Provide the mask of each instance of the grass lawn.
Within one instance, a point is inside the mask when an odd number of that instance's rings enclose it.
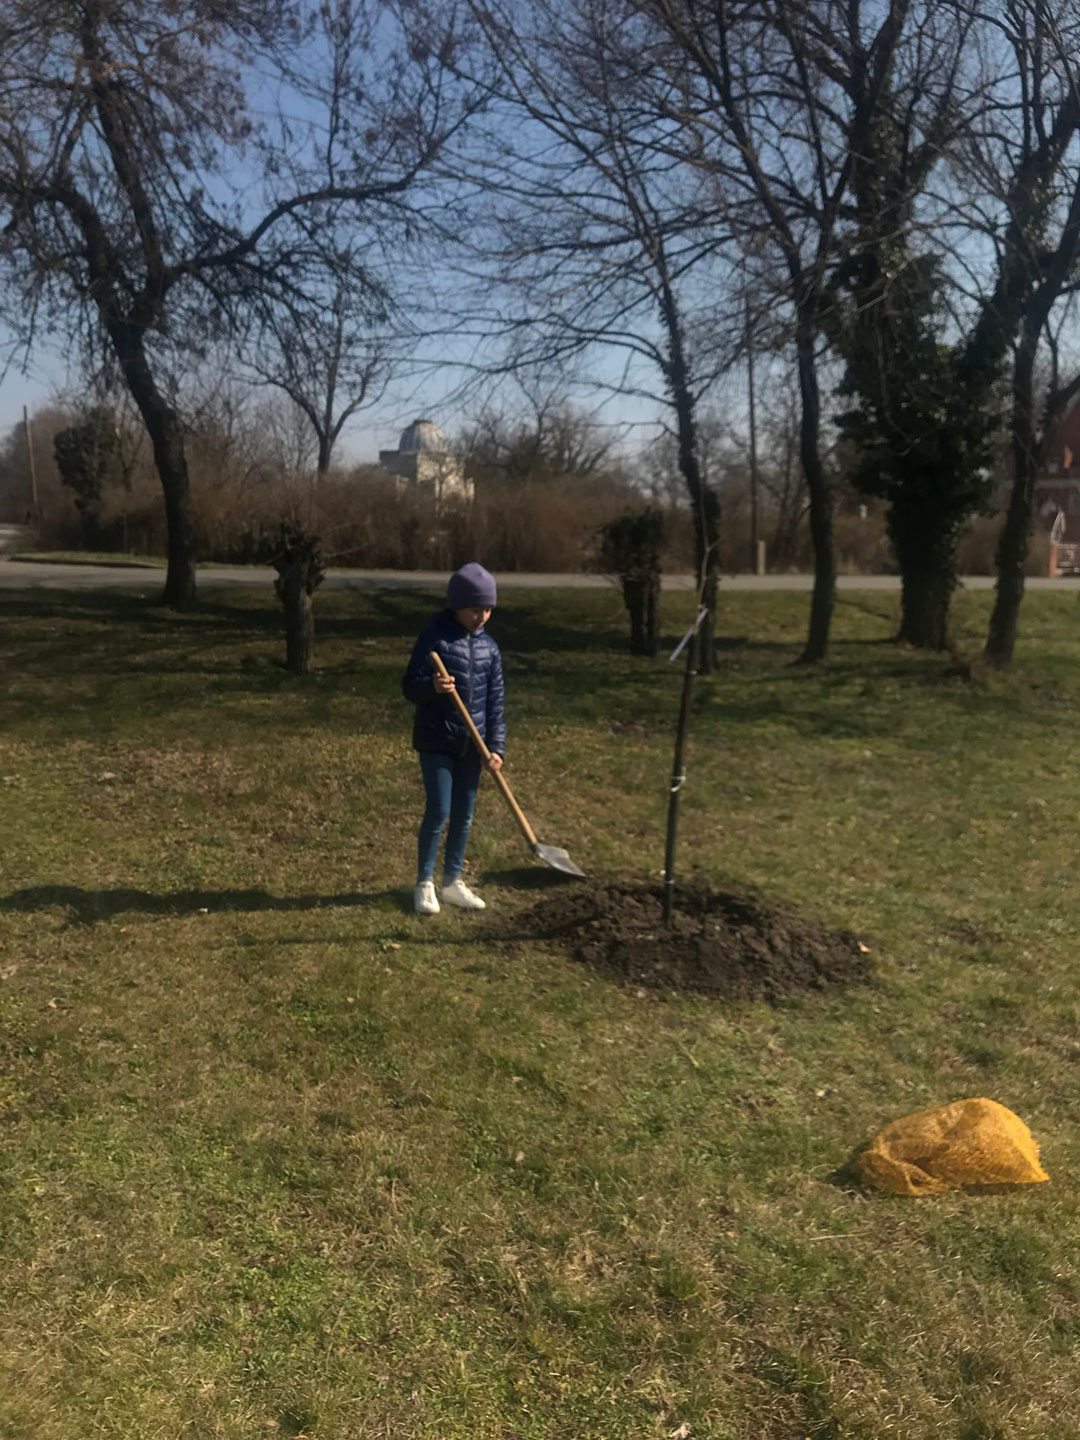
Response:
[[[0,1437],[35,1440],[304,1436],[316,1440],[803,1440],[1060,1440],[1080,1434],[1080,997],[1077,990],[1080,620],[1076,597],[1039,591],[1025,601],[1021,652],[1012,675],[956,679],[943,661],[893,647],[894,596],[850,593],[838,604],[833,661],[815,672],[791,666],[805,630],[806,596],[736,593],[723,599],[724,669],[697,689],[680,856],[702,880],[754,890],[862,935],[876,952],[875,984],[765,1007],[621,990],[530,938],[484,942],[476,918],[454,912],[423,923],[409,911],[420,786],[397,682],[427,605],[416,593],[336,592],[318,596],[318,675],[289,678],[272,594],[207,590],[199,614],[179,618],[133,597],[0,594],[4,644],[0,689]],[[537,830],[596,874],[659,872],[679,668],[623,654],[623,619],[611,592],[517,592],[495,615],[509,680],[512,783]],[[854,1191],[835,1176],[852,1149],[888,1120],[926,1105],[985,1094],[1017,1110],[1039,1138],[1050,1185],[911,1201]],[[536,903],[546,883],[493,789],[481,795],[471,873],[506,916]],[[958,630],[977,651],[991,596],[958,596]],[[667,629],[680,631],[693,600],[665,595]]]

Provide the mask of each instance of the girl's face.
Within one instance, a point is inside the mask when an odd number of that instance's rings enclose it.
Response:
[[[469,607],[453,612],[459,624],[470,631],[476,631],[488,622],[492,611],[490,607]]]

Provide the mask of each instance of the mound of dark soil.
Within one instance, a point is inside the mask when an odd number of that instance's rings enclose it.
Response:
[[[869,955],[853,933],[831,931],[789,909],[777,907],[755,897],[693,885],[678,887],[671,927],[662,922],[662,887],[631,881],[560,887],[515,922],[516,932],[523,919],[529,935],[563,944],[574,958],[625,983],[653,988],[700,992],[731,999],[763,999],[773,1002],[793,993],[867,980],[870,970]]]

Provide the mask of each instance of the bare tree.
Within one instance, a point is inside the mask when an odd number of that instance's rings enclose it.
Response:
[[[1055,426],[1080,392],[1080,370],[1063,379],[1054,360],[1053,376],[1039,405],[1036,382],[1036,361],[1045,330],[1045,322],[1040,326],[1040,315],[1051,308],[1040,289],[1032,296],[1024,316],[1014,358],[1010,413],[1011,487],[1004,525],[998,547],[996,594],[985,647],[986,659],[999,668],[1007,668],[1013,657],[1024,590],[1025,568],[1032,527],[1035,486]],[[1055,283],[1049,279],[1046,289],[1052,289]]]
[[[1025,242],[1022,316],[1013,358],[1010,419],[1012,487],[997,557],[997,587],[985,650],[989,662],[1003,668],[1012,661],[1024,588],[1025,563],[1031,530],[1035,484],[1055,425],[1080,392],[1080,371],[1062,375],[1058,335],[1052,323],[1056,306],[1080,287],[1080,60],[1080,6],[1070,3],[1051,7],[1036,0],[1013,0],[1009,7],[1014,22],[1007,32],[1026,104],[1019,128],[1003,134],[998,126],[998,145],[975,150],[985,179],[992,182],[1001,172],[992,149],[1011,150],[1011,173],[1019,172],[1030,153],[1045,149],[1054,135],[1070,134],[1058,161],[1051,205],[1038,214],[1035,222],[1017,227]],[[1037,360],[1044,341],[1050,350],[1050,372],[1041,405],[1037,398]]]
[[[788,382],[795,377],[785,377],[784,381],[770,396],[761,427],[762,441],[762,459],[759,472],[759,483],[763,494],[765,516],[771,523],[768,553],[777,567],[791,566],[794,562],[800,540],[804,536],[808,510],[808,497],[804,478],[799,462],[800,428],[798,388]],[[822,464],[831,465],[830,456],[824,455]]]
[[[242,349],[245,364],[257,382],[283,392],[307,420],[316,446],[316,476],[328,474],[334,449],[346,424],[360,411],[378,403],[384,395],[393,370],[391,318],[393,308],[386,277],[366,263],[355,247],[344,241],[339,247],[324,247],[324,259],[313,268],[302,296],[289,296],[289,304],[268,304],[257,311]]]
[[[1059,257],[1060,273],[1053,283],[1046,233],[1054,221],[1062,164],[1076,142],[1080,110],[1068,56],[1077,39],[1075,0],[997,0],[982,7],[942,4],[933,24],[946,27],[933,53],[955,56],[940,88],[939,110],[948,117],[932,140],[942,141],[947,130],[954,164],[941,168],[928,141],[913,143],[905,109],[890,93],[870,124],[852,185],[859,236],[843,269],[852,303],[837,337],[848,361],[847,389],[854,402],[842,424],[861,452],[857,484],[888,501],[888,529],[902,573],[901,638],[919,646],[946,647],[949,601],[956,582],[956,546],[962,528],[989,499],[994,441],[1009,353],[1027,314],[1038,332],[1043,322],[1030,309],[1037,290],[1052,305],[1070,265],[1067,254]],[[995,263],[980,268],[975,237],[981,232]],[[924,177],[935,165],[942,183],[927,194]],[[1071,40],[1063,40],[1060,27],[1067,11],[1073,10]],[[963,88],[955,80],[962,53],[967,74]],[[1030,347],[1024,340],[1017,363],[1023,366]]]
[[[923,39],[933,7],[930,0],[892,0],[885,6],[852,0],[636,0],[666,38],[653,54],[654,68],[671,85],[671,116],[680,122],[679,143],[706,175],[714,176],[724,213],[742,248],[748,273],[789,308],[800,395],[800,460],[809,495],[809,523],[815,551],[815,578],[804,661],[820,660],[826,651],[834,599],[836,565],[832,529],[833,500],[821,449],[824,417],[819,360],[832,302],[830,278],[850,234],[850,193],[860,157],[881,105],[901,89],[910,130],[934,157],[940,154],[941,84],[928,84],[930,74],[948,70],[952,51],[932,57]]]
[[[403,13],[371,0],[330,0],[321,6],[299,0],[181,0],[169,5],[133,5],[124,0],[8,0],[0,30],[0,61],[7,99],[0,113],[0,208],[2,252],[9,265],[10,316],[31,339],[35,327],[81,317],[84,334],[102,335],[147,426],[164,495],[169,537],[165,601],[181,608],[194,603],[196,547],[182,421],[161,377],[166,354],[240,325],[254,303],[298,304],[328,208],[345,204],[366,229],[418,223],[413,193],[470,106],[446,68],[455,41],[449,26],[411,2]],[[253,97],[277,90],[278,115],[260,121]]]
[[[581,480],[596,474],[613,460],[614,438],[588,412],[575,405],[560,386],[553,386],[536,377],[515,375],[525,403],[513,411],[486,406],[466,424],[455,445],[477,480],[496,479],[513,483],[554,480],[571,477]]]
[[[655,108],[643,75],[641,43],[649,25],[625,0],[533,0],[525,7],[502,0],[471,0],[499,73],[491,98],[482,176],[497,198],[488,227],[501,278],[499,332],[534,366],[589,357],[595,376],[602,353],[623,354],[623,368],[608,383],[614,390],[659,402],[668,414],[694,519],[698,580],[710,615],[701,640],[703,669],[714,664],[714,617],[720,562],[719,513],[715,495],[706,485],[699,452],[697,408],[717,373],[730,364],[734,346],[718,317],[725,232],[705,199],[706,181],[690,166],[673,159],[665,137],[665,116]]]

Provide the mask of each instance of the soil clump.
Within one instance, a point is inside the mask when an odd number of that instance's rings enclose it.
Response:
[[[820,990],[830,985],[866,982],[871,972],[869,950],[850,931],[834,931],[803,917],[792,908],[774,905],[758,897],[691,884],[677,887],[671,927],[663,925],[661,885],[623,880],[560,887],[514,921],[515,934],[552,941],[566,948],[574,959],[626,984],[664,990],[696,992],[733,1000],[764,1000],[775,1003],[794,993]]]

